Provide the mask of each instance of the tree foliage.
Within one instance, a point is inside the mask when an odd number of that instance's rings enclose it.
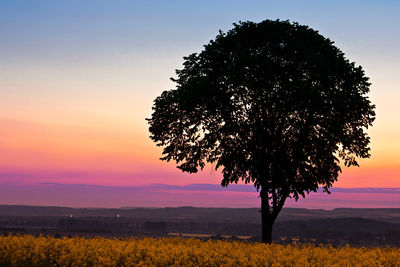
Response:
[[[205,46],[203,51],[184,57],[183,69],[176,71],[177,78],[171,78],[176,84],[176,88],[162,93],[154,102],[152,115],[149,120],[151,139],[164,148],[162,160],[175,160],[182,171],[193,173],[203,168],[206,163],[214,163],[223,173],[222,186],[242,180],[246,183],[251,183],[268,195],[268,210],[276,216],[288,195],[296,199],[323,186],[326,192],[337,179],[341,171],[340,160],[347,166],[358,165],[357,159],[370,157],[369,138],[366,131],[375,119],[374,107],[367,96],[370,84],[361,67],[346,59],[343,52],[334,46],[333,42],[309,27],[286,21],[265,20],[259,23],[241,22],[226,33],[221,32]]]

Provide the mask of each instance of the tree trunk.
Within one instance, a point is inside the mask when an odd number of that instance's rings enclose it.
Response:
[[[260,194],[261,202],[261,213],[262,233],[262,242],[271,244],[272,240],[272,229],[274,221],[274,219],[270,211],[268,193],[265,189],[261,188]]]
[[[262,242],[265,243],[271,244],[272,242],[272,233],[273,223],[270,217],[266,218],[268,219],[263,219],[262,222]]]

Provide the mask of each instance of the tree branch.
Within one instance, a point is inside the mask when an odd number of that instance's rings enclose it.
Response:
[[[277,205],[278,206],[274,206],[272,214],[274,220],[276,219],[284,204],[286,199],[288,196],[289,195],[288,190],[284,190],[282,193],[282,194]]]

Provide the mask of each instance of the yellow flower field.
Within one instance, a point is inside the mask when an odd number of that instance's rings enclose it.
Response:
[[[87,239],[78,237],[58,239],[50,237],[36,237],[29,235],[23,236],[6,236],[0,237],[0,266],[400,266],[400,248],[357,248],[345,247],[335,248],[328,246],[295,245],[267,245],[259,243],[251,243],[232,241],[203,241],[195,239],[171,238],[122,239],[93,238]]]

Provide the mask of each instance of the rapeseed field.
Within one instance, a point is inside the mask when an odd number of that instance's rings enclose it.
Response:
[[[35,237],[30,235],[18,236],[0,236],[0,266],[386,266],[400,266],[400,249],[388,247],[384,248],[355,248],[348,246],[335,248],[330,246],[321,246],[298,244],[287,245],[254,243],[231,241],[187,239],[178,237],[170,238],[114,239],[100,238],[85,238],[79,237],[58,239],[51,237]]]

